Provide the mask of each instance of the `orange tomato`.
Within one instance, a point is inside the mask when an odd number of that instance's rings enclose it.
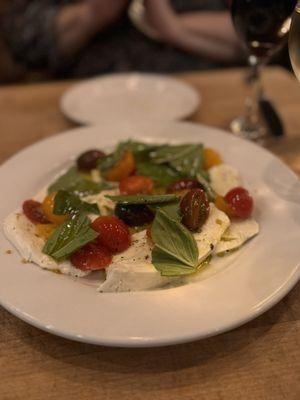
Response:
[[[109,170],[105,173],[105,176],[106,180],[111,181],[117,182],[131,175],[134,171],[136,166],[135,164],[135,160],[133,154],[129,151],[125,151],[121,159]]]
[[[234,211],[227,202],[222,196],[217,196],[214,203],[215,203],[215,206],[220,210],[226,213],[228,217],[233,217],[234,215]]]
[[[129,177],[122,179],[119,184],[120,193],[123,194],[129,195],[140,194],[151,194],[153,189],[153,182],[151,178],[144,176],[129,176]]]
[[[57,225],[48,223],[50,224],[37,224],[36,227],[36,231],[37,235],[47,240],[51,235],[54,231],[56,229]]]
[[[211,148],[205,148],[204,151],[204,164],[203,166],[205,170],[207,170],[212,167],[218,165],[222,163],[222,159],[219,153],[213,149]]]
[[[45,198],[42,204],[42,209],[45,215],[49,221],[57,225],[61,224],[68,219],[68,215],[57,215],[53,213],[54,203],[56,192],[55,192],[48,194]]]

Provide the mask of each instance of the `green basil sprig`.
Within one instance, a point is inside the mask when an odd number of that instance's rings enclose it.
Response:
[[[152,236],[155,246],[152,252],[152,262],[156,269],[160,272],[162,276],[182,276],[191,274],[197,271],[199,253],[196,242],[192,234],[176,219],[164,209],[160,208],[157,212],[152,227]]]
[[[75,212],[82,212],[94,214],[100,214],[99,208],[97,204],[93,204],[82,201],[79,197],[72,193],[68,192],[64,190],[59,190],[55,197],[53,211],[54,214],[59,215],[71,214]]]
[[[152,178],[153,181],[156,187],[163,187],[167,186],[183,177],[182,174],[177,171],[173,168],[168,165],[162,164],[157,164],[147,161],[142,162],[138,162],[136,166],[136,171],[137,175],[146,176]]]
[[[161,204],[174,202],[178,202],[179,198],[176,195],[172,194],[166,194],[164,195],[124,195],[114,196],[106,195],[105,197],[109,198],[115,202],[122,204],[126,204],[153,205],[157,205]]]
[[[94,240],[98,235],[90,226],[91,222],[90,222],[89,218],[82,214],[74,214],[71,219],[66,221],[56,229],[48,239],[44,246],[43,251],[46,254],[50,256],[57,261],[61,261],[65,259],[77,250],[86,244]]]
[[[150,153],[150,157],[152,162],[156,164],[167,164],[180,174],[181,176],[190,177],[194,178],[199,171],[203,168],[203,145],[187,144],[181,145],[164,145]]]
[[[92,194],[96,194],[106,189],[110,189],[112,186],[106,182],[97,183],[83,177],[75,166],[69,169],[69,170],[59,177],[55,182],[50,185],[48,189],[48,193],[55,192],[60,191],[58,190],[63,190],[74,193],[80,196],[84,196]]]

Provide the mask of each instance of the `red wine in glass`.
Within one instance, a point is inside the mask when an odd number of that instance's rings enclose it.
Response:
[[[229,4],[234,25],[239,36],[247,47],[249,55],[249,64],[252,68],[253,86],[253,92],[252,99],[248,98],[246,113],[243,117],[239,117],[234,120],[231,125],[232,131],[241,136],[263,143],[265,135],[267,134],[266,129],[261,123],[258,103],[263,96],[260,81],[260,67],[267,62],[276,50],[285,42],[290,26],[291,16],[298,0],[232,0]]]
[[[247,46],[250,53],[260,58],[265,58],[270,56],[274,50],[278,49],[278,46],[283,43],[289,29],[289,19],[296,5],[296,0],[284,0],[280,1],[276,0],[233,0],[231,3],[231,12],[234,24],[239,35]]]

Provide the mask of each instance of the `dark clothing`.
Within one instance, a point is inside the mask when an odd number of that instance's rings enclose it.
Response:
[[[96,35],[84,49],[71,59],[66,59],[57,52],[54,24],[57,13],[62,6],[76,2],[71,0],[11,0],[11,6],[2,23],[4,36],[15,59],[20,63],[31,69],[46,69],[56,76],[70,76],[83,77],[108,72],[114,72],[134,70],[141,71],[172,72],[213,67],[215,65],[198,57],[184,52],[164,43],[160,43],[146,37],[132,25],[126,15],[116,24]],[[174,6],[178,12],[201,10],[205,9],[214,10],[224,9],[224,2],[220,0],[173,0]]]

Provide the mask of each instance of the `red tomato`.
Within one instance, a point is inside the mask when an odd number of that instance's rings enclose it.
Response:
[[[167,193],[173,193],[180,192],[184,190],[188,190],[192,189],[201,188],[201,186],[199,182],[195,180],[186,178],[177,181],[171,184],[167,187]]]
[[[144,176],[129,176],[129,177],[122,179],[119,184],[119,187],[121,194],[131,195],[138,194],[151,194],[151,193],[153,189],[153,182],[151,178]]]
[[[76,267],[84,271],[95,270],[106,268],[110,264],[112,260],[112,256],[109,250],[104,246],[98,244],[90,243],[81,248],[81,249],[75,252],[70,258],[71,263]]]
[[[226,194],[225,199],[234,212],[234,216],[244,219],[246,219],[250,217],[252,213],[253,209],[253,200],[251,196],[247,190],[241,187],[238,187],[231,190]]]
[[[32,223],[37,224],[45,224],[49,223],[49,222],[43,212],[41,207],[42,205],[41,203],[33,200],[26,200],[23,204],[22,209],[23,207],[23,212],[25,215]]]
[[[123,221],[118,218],[114,216],[99,216],[92,224],[92,228],[100,234],[97,239],[99,243],[107,247],[111,252],[116,253],[125,251],[129,247],[131,243],[131,239],[129,231],[127,225]]]

